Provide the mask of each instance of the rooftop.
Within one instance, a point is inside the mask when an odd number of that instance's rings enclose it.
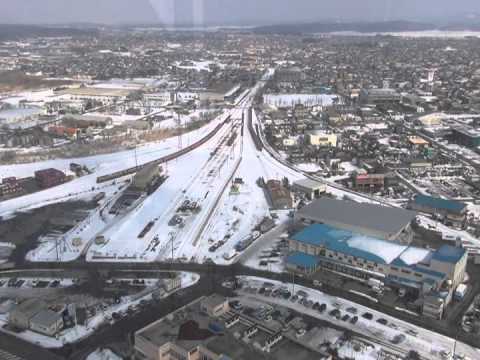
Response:
[[[433,253],[432,259],[443,262],[456,263],[463,257],[466,251],[464,248],[449,246],[451,245],[443,245],[443,246],[439,248],[436,252]]]
[[[476,129],[471,128],[464,126],[458,125],[460,126],[454,126],[453,125],[452,130],[458,131],[457,132],[467,136],[470,137],[476,138],[480,137],[480,131]]]
[[[324,184],[318,181],[313,180],[308,178],[304,178],[306,179],[299,180],[293,183],[295,185],[306,188],[312,189],[316,189],[321,188]]]
[[[461,212],[467,205],[464,203],[452,200],[450,200],[424,195],[417,195],[414,200],[415,204],[426,206],[437,209],[442,209],[454,212]]]
[[[338,229],[325,224],[315,224],[306,228],[292,237],[294,240],[316,246],[319,246],[348,255],[365,259],[380,264],[390,264],[394,259],[398,257],[406,250],[406,246],[401,245],[371,237],[353,233],[349,231]]]
[[[316,266],[319,262],[319,261],[318,257],[304,253],[300,252],[294,252],[287,257],[286,261],[287,263],[306,268],[310,268]]]
[[[339,229],[323,224],[315,224],[306,228],[292,237],[293,240],[316,246],[323,247],[336,252],[362,259],[379,264],[386,264],[401,267],[407,267],[413,270],[432,277],[443,278],[445,274],[419,266],[423,264],[429,264],[432,259],[444,262],[455,263],[463,256],[465,250],[451,247],[441,247],[438,251],[433,251],[421,248],[393,243],[388,241],[362,235]],[[312,266],[318,264],[318,258],[307,254],[297,253],[293,253],[287,258],[287,262],[302,266]]]
[[[42,310],[36,314],[31,320],[31,322],[39,324],[46,326],[50,326],[52,324],[56,323],[63,316],[59,313],[55,312],[51,310]]]
[[[247,327],[241,323],[228,329],[224,326],[224,319],[215,319],[208,316],[201,308],[201,302],[209,298],[202,297],[182,308],[136,332],[135,336],[140,337],[155,347],[159,347],[167,343],[173,343],[185,349],[194,349],[200,346],[220,355],[220,359],[248,360],[262,358],[261,352],[256,350],[235,338],[235,332],[240,332]],[[321,354],[299,344],[288,340],[284,340],[272,349],[271,357],[280,360],[286,360],[294,358],[301,360],[321,358]],[[277,331],[266,326],[260,329],[253,340],[263,344],[264,340]],[[226,298],[216,295],[209,299],[217,301]]]
[[[342,223],[348,227],[352,227],[366,229],[385,234],[385,236],[396,234],[408,225],[416,216],[415,212],[397,208],[388,207],[366,203],[361,203],[344,200],[338,200],[324,197],[312,202],[298,211],[298,215],[312,218],[316,221],[334,225],[340,228]]]
[[[71,88],[60,91],[57,93],[61,94],[77,96],[102,96],[123,97],[127,96],[133,91],[128,89],[118,88],[111,88],[89,87],[81,87],[77,88]]]

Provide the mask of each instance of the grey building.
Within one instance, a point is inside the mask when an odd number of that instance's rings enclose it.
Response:
[[[22,302],[14,308],[10,314],[9,319],[10,324],[18,328],[23,329],[29,329],[31,319],[42,310],[46,309],[47,305],[44,301],[37,299],[29,299]]]
[[[360,203],[352,201],[332,199],[324,197],[316,200],[299,210],[295,215],[296,222],[300,222],[305,224],[322,223],[341,229],[374,237],[404,243],[410,243],[412,239],[411,223],[416,216],[415,212],[402,209],[383,206],[367,203]]]
[[[304,193],[310,199],[318,198],[321,194],[326,192],[326,184],[307,178],[294,182],[292,188],[297,191]]]
[[[49,336],[53,336],[59,332],[63,327],[63,318],[61,314],[50,310],[40,310],[30,321],[30,330]]]
[[[371,104],[394,103],[399,103],[402,98],[400,94],[393,89],[381,88],[383,89],[362,89],[360,93],[359,99],[361,103],[366,104]]]

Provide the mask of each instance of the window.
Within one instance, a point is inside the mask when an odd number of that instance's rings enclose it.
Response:
[[[400,270],[396,267],[393,267],[392,265],[391,270],[395,271],[399,271]]]
[[[415,271],[414,276],[421,278],[422,276],[422,274],[416,272]]]

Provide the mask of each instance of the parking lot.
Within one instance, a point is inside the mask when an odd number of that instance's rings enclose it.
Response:
[[[396,352],[399,356],[403,351],[403,356],[411,349],[417,349],[422,358],[435,358],[446,359],[450,357],[453,339],[433,340],[429,336],[438,336],[425,329],[421,331],[417,327],[360,305],[356,305],[346,300],[329,296],[317,291],[307,290],[303,287],[290,284],[283,284],[275,282],[265,282],[248,280],[239,291],[241,301],[261,300],[274,307],[281,306],[289,308],[325,322],[331,327],[359,334],[362,339],[381,346],[386,350]],[[295,336],[302,339],[312,328],[307,321],[307,326],[302,326],[296,329]],[[270,321],[269,314],[259,316],[258,321]],[[457,348],[457,358],[464,358],[463,352]]]

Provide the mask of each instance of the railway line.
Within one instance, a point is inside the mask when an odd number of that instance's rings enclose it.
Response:
[[[184,155],[194,150],[205,143],[218,133],[218,132],[225,124],[229,123],[231,119],[231,114],[226,119],[219,124],[208,134],[204,137],[198,141],[176,152],[148,162],[144,164],[119,171],[109,174],[97,177],[96,182],[98,183],[102,183],[120,178],[125,176],[134,174],[143,168],[150,165],[159,165],[175,159]]]

